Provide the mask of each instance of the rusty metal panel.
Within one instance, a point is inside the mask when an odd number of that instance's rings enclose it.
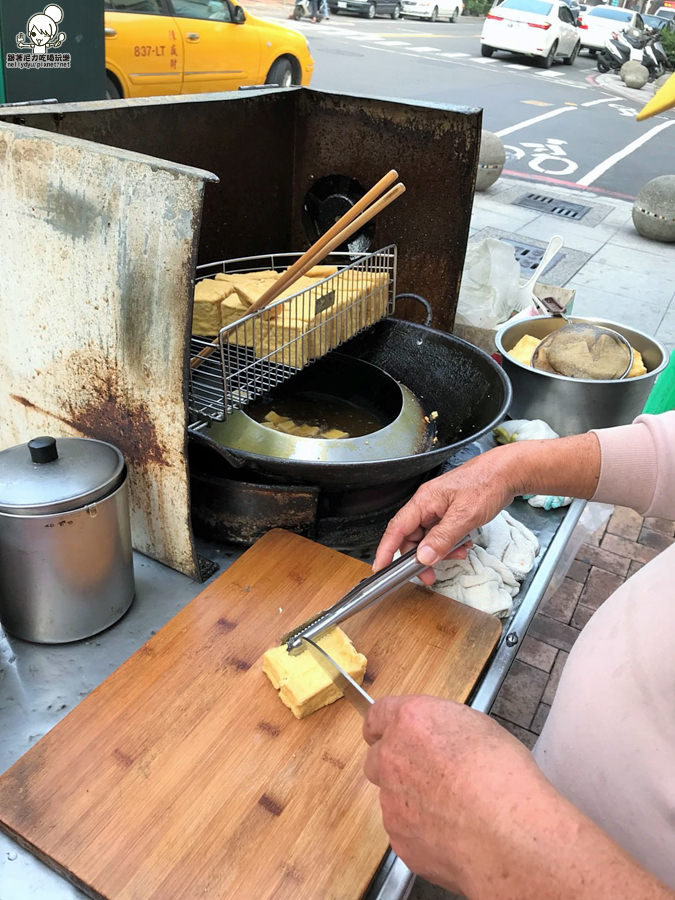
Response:
[[[300,93],[296,132],[296,164],[294,176],[293,244],[302,240],[301,207],[307,189],[318,179],[335,174],[349,175],[367,189],[387,170],[394,167],[407,187],[406,193],[375,219],[375,248],[396,242],[398,249],[397,291],[421,294],[432,304],[434,327],[449,331],[453,325],[467,242],[481,134],[481,109],[416,103],[305,90]],[[417,309],[411,318],[420,316]],[[396,311],[405,313],[406,306]]]
[[[434,327],[452,329],[467,241],[480,142],[481,114],[480,109],[405,102],[295,88],[282,90],[134,100],[115,103],[66,104],[21,110],[0,110],[0,116],[46,129],[209,169],[219,176],[220,184],[207,190],[199,252],[199,262],[254,254],[301,250],[310,244],[302,226],[302,209],[307,191],[323,176],[338,174],[353,177],[367,190],[390,168],[397,168],[408,189],[405,195],[376,218],[375,246],[398,244],[398,291],[420,293],[432,302]],[[420,311],[413,305],[401,307],[400,312],[418,320]]]
[[[214,175],[97,144],[0,122],[0,355],[0,391],[4,413],[0,425],[0,447],[23,442],[38,434],[83,435],[111,441],[124,453],[130,472],[133,543],[138,550],[192,577],[199,577],[189,519],[189,485],[186,457],[187,398],[185,377],[195,252],[204,186]]]
[[[16,123],[69,135],[207,170],[218,175],[219,183],[210,185],[205,193],[199,251],[199,262],[294,249],[290,244],[292,174],[294,165],[295,90],[273,91],[268,90],[139,99],[96,103],[74,103],[0,111],[0,115]]]

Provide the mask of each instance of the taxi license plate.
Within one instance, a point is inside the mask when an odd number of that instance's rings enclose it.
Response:
[[[347,6],[347,2],[346,4],[345,0],[338,0],[337,6],[339,7],[337,8],[346,8]]]

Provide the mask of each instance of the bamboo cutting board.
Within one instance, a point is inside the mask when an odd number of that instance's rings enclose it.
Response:
[[[371,571],[367,565],[290,533],[278,530],[268,533],[154,636],[0,778],[0,827],[92,897],[156,900],[299,898],[347,900],[361,897],[387,848],[376,791],[362,773],[366,747],[361,737],[362,719],[344,699],[299,722],[281,702],[261,668],[261,656],[284,632],[335,601]],[[366,686],[375,698],[388,694],[427,693],[466,700],[499,637],[498,621],[419,587],[408,585],[346,622],[345,630],[368,659]]]

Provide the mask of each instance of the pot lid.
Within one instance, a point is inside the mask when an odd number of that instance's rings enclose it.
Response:
[[[111,444],[93,439],[79,438],[56,438],[45,436],[34,438],[26,444],[17,445],[0,452],[0,512],[26,516],[52,514],[74,510],[102,499],[119,487],[125,476],[125,463],[121,452]]]

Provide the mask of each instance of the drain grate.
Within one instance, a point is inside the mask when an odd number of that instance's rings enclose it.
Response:
[[[573,203],[544,195],[535,193],[528,193],[513,201],[513,205],[516,205],[564,218],[568,220],[578,221],[584,217],[591,209],[591,207],[580,204]]]
[[[539,265],[543,256],[545,248],[541,248],[518,240],[502,237],[501,240],[513,246],[515,257],[521,268],[521,271],[525,274],[529,274],[536,269]],[[564,253],[558,251],[546,267],[545,271],[547,271],[564,257]]]

